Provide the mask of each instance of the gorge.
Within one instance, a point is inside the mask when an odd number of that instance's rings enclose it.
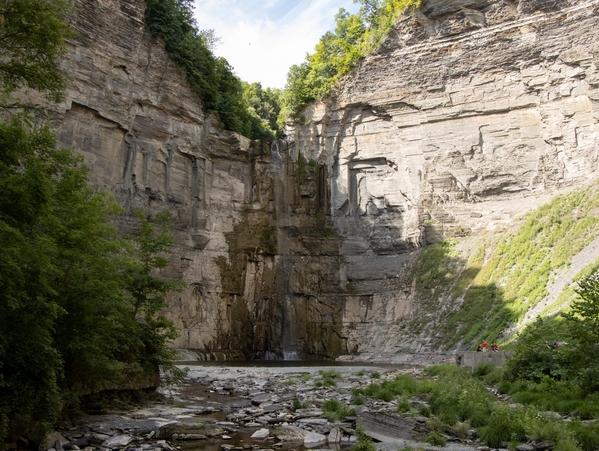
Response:
[[[253,141],[222,128],[215,117],[203,111],[201,102],[165,51],[163,43],[152,38],[144,21],[144,0],[75,0],[71,23],[76,30],[60,68],[71,76],[64,102],[48,114],[58,133],[59,145],[73,148],[84,156],[94,188],[111,191],[130,214],[119,219],[123,230],[134,227],[134,210],[169,213],[176,222],[174,259],[163,274],[185,281],[185,290],[170,297],[167,315],[181,332],[174,345],[205,359],[281,358],[292,355],[306,359],[358,358],[396,361],[441,350],[447,338],[437,326],[449,310],[459,312],[464,298],[448,296],[452,286],[442,284],[419,291],[415,271],[427,246],[457,237],[473,249],[470,239],[508,230],[519,218],[555,197],[596,180],[599,145],[599,2],[586,0],[517,1],[497,0],[430,0],[402,18],[378,48],[345,77],[331,99],[306,107],[303,120],[288,124],[285,139],[273,143]],[[468,258],[461,256],[451,263],[464,272]],[[467,340],[450,345],[448,351],[473,344]]]

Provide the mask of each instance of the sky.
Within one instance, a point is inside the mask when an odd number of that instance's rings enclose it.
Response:
[[[225,57],[237,75],[246,82],[260,82],[263,88],[284,88],[288,71],[292,64],[302,64],[307,53],[312,53],[322,34],[335,29],[335,15],[341,7],[352,13],[356,12],[360,7],[351,0],[195,0],[195,17],[199,29],[213,29],[220,41],[213,51],[218,56]]]

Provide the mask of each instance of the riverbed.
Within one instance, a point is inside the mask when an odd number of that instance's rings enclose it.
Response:
[[[357,417],[364,411],[397,412],[397,401],[386,402],[378,400],[355,398],[354,391],[371,383],[394,378],[399,374],[421,375],[422,368],[403,365],[268,361],[264,362],[179,362],[178,367],[187,369],[187,376],[182,385],[161,386],[158,391],[160,397],[140,407],[85,417],[62,432],[64,450],[73,449],[73,445],[86,451],[100,451],[110,449],[133,451],[233,451],[264,450],[303,451],[315,449],[325,449],[338,451],[351,450],[358,440],[356,433]],[[412,440],[390,438],[376,444],[379,449],[394,450],[407,446],[423,449],[436,449],[430,445]],[[339,418],[331,418],[326,409],[326,404],[341,405],[347,408]],[[472,451],[474,447],[450,442],[442,449]]]

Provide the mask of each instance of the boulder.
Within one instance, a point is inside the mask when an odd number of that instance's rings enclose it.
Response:
[[[111,437],[103,442],[102,445],[107,448],[116,449],[124,448],[132,441],[133,437],[127,434],[122,434],[120,435],[116,435]]]
[[[213,423],[201,422],[180,422],[178,423],[173,423],[164,425],[158,430],[157,437],[159,439],[171,439],[175,434],[179,436],[187,436],[191,434],[208,437],[222,436],[225,432],[221,427]]]
[[[305,437],[304,440],[304,446],[307,448],[312,448],[323,444],[327,442],[327,438],[325,435],[314,432],[308,432]]]
[[[262,428],[253,433],[251,437],[253,439],[265,439],[269,437],[269,429],[263,428]]]
[[[39,446],[39,451],[45,451],[52,448],[56,449],[56,442],[59,442],[61,449],[63,445],[69,443],[69,440],[68,440],[58,432],[54,431],[45,436],[41,442]]]

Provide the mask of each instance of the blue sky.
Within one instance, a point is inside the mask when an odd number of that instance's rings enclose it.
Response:
[[[351,0],[195,0],[195,13],[197,24],[200,29],[214,29],[220,40],[214,54],[225,57],[234,69],[235,73],[244,81],[262,83],[262,87],[284,88],[287,71],[292,64],[299,64],[304,60],[306,53],[312,53],[319,39],[326,31],[334,29],[335,24],[334,17],[341,7],[351,12],[356,12],[359,6]]]

